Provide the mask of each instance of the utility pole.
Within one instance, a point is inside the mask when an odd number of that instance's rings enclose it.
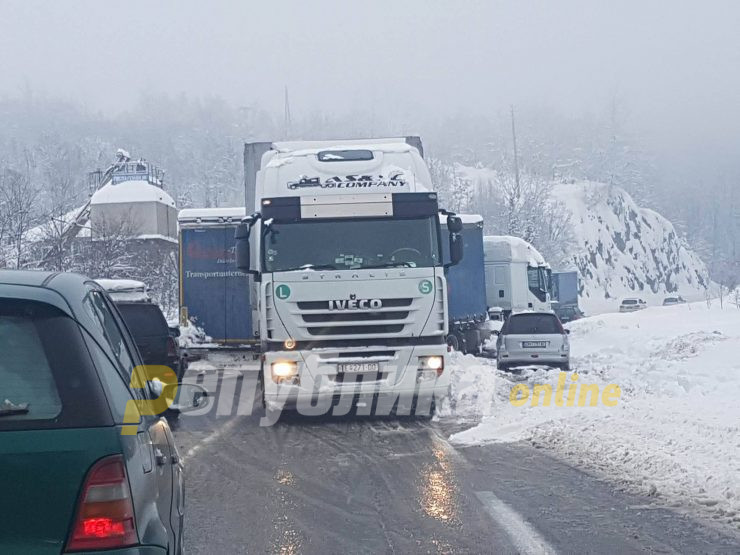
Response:
[[[286,84],[284,91],[284,140],[289,140],[291,133],[291,118],[289,102],[288,89]]]
[[[520,178],[518,160],[518,155],[516,135],[515,124],[515,117],[514,108],[512,104],[510,108],[511,114],[511,123],[513,143],[514,161],[515,178],[515,182],[517,194],[520,192]]]

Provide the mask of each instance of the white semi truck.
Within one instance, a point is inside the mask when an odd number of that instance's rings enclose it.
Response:
[[[551,310],[551,269],[540,253],[529,243],[521,238],[510,236],[484,236],[483,241],[487,304],[489,308],[499,307],[505,315],[521,310]]]
[[[245,144],[245,176],[246,204],[254,212],[236,229],[236,267],[253,275],[250,293],[255,336],[260,340],[264,404],[275,411],[290,408],[315,414],[357,407],[370,412],[375,402],[375,413],[394,410],[429,414],[435,398],[448,394],[449,372],[446,367],[448,323],[447,285],[442,254],[442,240],[450,242],[448,267],[462,260],[462,221],[452,214],[446,215],[448,232],[443,238],[438,216],[440,212],[418,136],[398,139],[303,142],[254,143]]]

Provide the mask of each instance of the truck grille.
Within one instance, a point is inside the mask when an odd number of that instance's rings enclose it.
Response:
[[[308,333],[314,336],[343,335],[385,334],[394,333],[398,333],[403,330],[404,324],[396,324],[392,325],[360,325],[324,327],[307,327]]]
[[[406,324],[413,324],[412,312],[416,310],[413,306],[413,298],[389,298],[382,300],[382,308],[370,310],[329,310],[329,301],[306,301],[295,303],[297,309],[294,313],[299,319],[309,335],[322,337],[386,334],[396,334],[402,332]]]

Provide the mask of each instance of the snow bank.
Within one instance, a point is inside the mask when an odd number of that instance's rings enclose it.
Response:
[[[452,397],[446,414],[467,422],[472,412],[485,416],[477,426],[453,435],[451,441],[463,445],[524,440],[550,449],[567,460],[622,483],[636,491],[657,497],[670,504],[693,507],[740,529],[740,309],[726,304],[723,311],[715,300],[710,308],[704,303],[652,308],[632,314],[607,314],[570,323],[573,366],[579,383],[597,384],[602,392],[608,384],[617,384],[623,392],[616,406],[556,407],[554,402],[549,407],[526,405],[517,408],[509,402],[509,394],[515,385],[549,384],[555,388],[560,372],[534,367],[516,373],[501,373],[490,367],[490,375],[463,360],[456,365]],[[477,387],[492,389],[473,391]]]

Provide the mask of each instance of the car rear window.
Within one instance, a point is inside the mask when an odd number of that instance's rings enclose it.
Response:
[[[6,414],[4,418],[31,419],[52,419],[60,414],[62,407],[61,401],[38,329],[32,317],[21,315],[7,315],[0,315],[0,381],[2,392],[0,403],[0,412],[10,412],[16,407],[27,405],[27,412],[18,412],[16,416]]]
[[[505,333],[510,334],[559,334],[563,332],[559,321],[556,316],[548,314],[520,314],[511,316],[506,325],[506,329]]]
[[[110,416],[97,375],[91,361],[80,331],[75,321],[49,305],[30,301],[0,298],[0,430],[69,427],[81,427],[110,424]]]
[[[625,299],[622,304],[625,305],[633,305],[637,304],[637,300],[633,299]]]
[[[167,324],[161,311],[156,305],[150,304],[123,304],[116,304],[128,328],[135,337],[167,336],[169,332]]]

